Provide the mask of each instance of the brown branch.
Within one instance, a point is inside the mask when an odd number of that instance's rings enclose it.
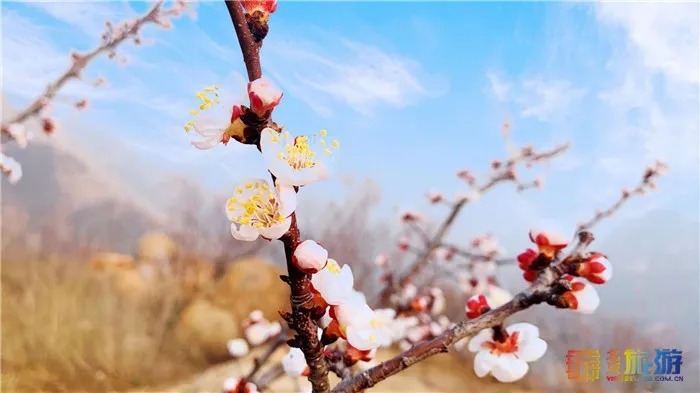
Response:
[[[272,382],[285,375],[282,363],[278,362],[263,373],[257,378],[253,382],[256,386],[259,391],[263,391],[267,389]]]
[[[273,353],[279,348],[287,342],[285,341],[289,338],[283,332],[277,335],[274,341],[272,341],[263,353],[259,356],[254,359],[254,366],[248,374],[244,379],[248,381],[252,380],[261,368],[270,358]]]
[[[447,247],[453,250],[456,255],[470,260],[489,261],[496,263],[496,265],[507,265],[515,263],[517,261],[513,258],[496,258],[490,255],[471,252],[460,248],[454,245],[446,244],[441,244],[440,247]]]
[[[249,80],[253,81],[260,78],[262,75],[260,57],[260,51],[261,45],[255,42],[252,34],[249,29],[242,5],[240,1],[226,0],[225,2],[232,22],[234,26],[242,53]]]
[[[143,26],[149,23],[154,23],[163,25],[167,22],[160,17],[167,16],[174,16],[180,13],[181,9],[176,6],[167,10],[162,10],[163,1],[158,1],[144,14],[133,21],[126,21],[119,24],[126,29],[121,31],[116,35],[108,39],[104,39],[100,45],[85,54],[73,54],[70,67],[53,82],[49,84],[43,94],[34,100],[26,109],[22,110],[14,116],[8,120],[6,124],[21,123],[33,116],[37,115],[69,80],[80,77],[82,71],[92,59],[106,52],[112,53],[117,46],[129,38],[138,38],[138,33]],[[3,138],[7,137],[7,133],[3,133]]]
[[[473,320],[461,321],[444,333],[430,340],[419,343],[406,351],[376,366],[361,373],[341,381],[331,392],[336,393],[355,393],[369,388],[411,366],[436,354],[448,352],[451,345],[463,339],[470,338],[483,329],[491,328],[503,323],[506,318],[518,312],[545,301],[554,291],[554,285],[562,276],[565,272],[565,265],[560,264],[546,268],[533,285],[517,295],[509,302]],[[579,242],[569,256],[581,257],[585,252],[586,248],[593,240],[593,236],[588,232],[580,232],[579,237]]]
[[[300,241],[300,236],[295,214],[293,214],[291,227],[287,233],[280,239],[284,245],[285,254],[291,289],[291,303],[292,309],[290,323],[290,327],[296,331],[295,341],[304,354],[306,362],[310,369],[309,380],[313,387],[313,393],[330,392],[330,387],[328,376],[329,369],[323,353],[323,347],[318,337],[318,327],[311,317],[311,308],[313,304],[313,296],[311,290],[311,275],[307,274],[296,268],[293,262],[293,254]]]
[[[450,213],[441,224],[432,239],[426,246],[425,250],[411,265],[409,271],[397,279],[393,280],[393,284],[387,285],[383,288],[379,295],[379,303],[382,304],[386,303],[392,293],[410,282],[411,277],[415,276],[429,261],[433,253],[442,243],[444,238],[449,230],[464,207],[470,203],[470,199],[462,199],[455,203]],[[502,182],[509,181],[514,181],[517,179],[514,171],[517,164],[524,162],[529,166],[556,156],[564,152],[569,148],[569,144],[567,143],[541,153],[536,153],[530,148],[523,148],[519,154],[509,159],[504,163],[492,164],[496,171],[485,184],[475,187],[476,194],[482,194],[488,191],[496,185]]]
[[[632,190],[624,189],[616,202],[605,210],[600,210],[595,213],[594,217],[578,226],[578,230],[589,230],[594,226],[604,219],[610,217],[616,212],[634,195],[642,195],[648,190],[654,189],[656,187],[654,180],[663,175],[668,168],[666,164],[660,161],[658,161],[652,166],[647,167],[643,175],[639,184]]]
[[[310,369],[310,373],[308,379],[312,385],[314,393],[325,393],[330,391],[330,384],[328,378],[329,369],[323,353],[323,347],[318,337],[318,327],[311,316],[313,301],[311,289],[311,275],[303,272],[297,268],[293,262],[293,254],[300,241],[300,234],[296,218],[296,214],[292,214],[290,228],[288,232],[280,238],[284,246],[288,275],[287,281],[291,288],[291,312],[286,318],[290,328],[297,332],[294,341],[304,354],[306,362]],[[241,1],[237,0],[233,1],[227,0],[226,5],[238,38],[250,82],[262,77],[259,52],[260,44],[255,43],[244,13]]]

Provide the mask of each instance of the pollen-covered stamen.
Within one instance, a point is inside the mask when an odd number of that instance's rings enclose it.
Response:
[[[201,112],[206,110],[210,108],[215,104],[219,104],[220,100],[218,91],[219,87],[214,85],[205,87],[202,91],[196,93],[195,95],[201,102],[198,108],[190,110],[190,114],[194,116],[198,115]]]
[[[295,171],[299,171],[315,167],[318,163],[317,153],[312,146],[315,141],[315,134],[312,139],[307,136],[298,136],[294,138],[292,143],[286,143],[283,150],[277,154],[277,158],[284,161]],[[333,149],[339,148],[339,142],[336,140],[332,141],[329,146],[324,137],[328,135],[326,130],[321,130],[320,136],[317,143],[322,147],[324,154],[331,155]],[[272,137],[272,143],[280,143],[284,140],[287,140],[290,136],[288,132],[284,132],[280,137],[276,135]]]
[[[253,183],[248,183],[243,187],[239,187],[236,191],[236,195],[227,201],[227,209],[230,211],[241,209],[241,214],[231,220],[234,222],[243,225],[249,225],[258,228],[264,228],[284,222],[286,218],[280,214],[280,206],[274,194],[267,184]]]

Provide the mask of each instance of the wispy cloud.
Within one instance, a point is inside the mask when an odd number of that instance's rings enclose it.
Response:
[[[609,114],[610,137],[626,143],[626,153],[649,160],[660,158],[668,161],[675,170],[697,170],[700,127],[698,116],[699,93],[698,95],[700,46],[698,37],[700,20],[698,4],[645,4],[623,5],[603,3],[596,6],[596,15],[605,29],[622,32],[619,47],[614,51],[609,66],[613,78],[599,96],[602,103],[608,108]]]
[[[68,25],[85,35],[98,39],[105,28],[105,22],[110,21],[114,23],[120,21],[126,17],[134,14],[126,2],[102,2],[98,1],[90,2],[65,2],[40,1],[36,2],[27,2],[27,4],[47,14],[56,20]]]
[[[587,89],[575,87],[571,81],[562,79],[550,78],[540,75],[520,78],[514,81],[510,81],[506,78],[497,74],[493,70],[486,73],[489,83],[490,94],[499,102],[510,102],[516,105],[517,110],[522,118],[533,118],[543,122],[549,122],[558,117],[565,115],[576,102],[585,96]]]
[[[641,3],[635,4],[601,3],[596,6],[596,15],[603,22],[623,28],[629,43],[629,49],[635,52],[649,70],[659,71],[672,78],[682,81],[696,84],[700,83],[700,52],[698,51],[700,35],[699,18],[700,7],[698,3]]]
[[[523,118],[534,118],[546,122],[551,120],[554,116],[565,115],[574,102],[580,99],[586,94],[586,90],[582,88],[576,88],[570,81],[559,79],[549,80],[545,80],[541,78],[533,78],[522,81],[522,89],[520,97],[516,100],[521,104],[522,108],[520,113]]]
[[[492,71],[487,71],[487,78],[489,79],[490,87],[491,92],[495,98],[499,101],[505,101],[509,100],[512,86],[496,73]]]
[[[385,51],[377,47],[344,39],[334,40],[334,45],[319,45],[310,41],[290,39],[284,40],[276,39],[269,42],[267,55],[272,59],[267,64],[267,70],[272,73],[283,87],[303,100],[321,115],[329,115],[333,112],[329,101],[348,106],[357,112],[365,115],[373,113],[376,107],[383,106],[402,108],[415,103],[424,98],[439,95],[446,91],[447,85],[444,79],[426,72],[419,63],[411,59]]]

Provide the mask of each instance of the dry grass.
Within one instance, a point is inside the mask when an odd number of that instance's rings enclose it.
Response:
[[[175,283],[161,282],[146,296],[124,296],[105,274],[97,275],[83,264],[72,261],[42,260],[2,261],[2,367],[3,391],[45,391],[60,392],[125,390],[158,384],[195,372],[204,367],[203,362],[186,354],[174,338],[173,330],[181,303]]]

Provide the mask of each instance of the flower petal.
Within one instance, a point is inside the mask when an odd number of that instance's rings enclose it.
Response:
[[[237,240],[246,241],[253,241],[257,239],[259,235],[258,231],[254,230],[256,229],[251,226],[247,225],[240,225],[235,223],[231,223],[231,233],[233,237]]]
[[[514,332],[519,332],[519,342],[528,342],[528,341],[539,337],[539,331],[538,327],[532,324],[524,322],[516,323],[507,327],[506,330],[510,335]]]
[[[278,239],[287,233],[291,225],[291,218],[287,217],[282,223],[276,224],[266,228],[257,228],[261,236],[265,238],[270,240],[274,240]]]
[[[191,141],[191,144],[198,149],[202,150],[206,150],[210,149],[214,147],[219,143],[220,143],[222,138],[219,136],[213,136],[206,139],[199,140],[195,141]]]
[[[494,377],[501,382],[508,383],[518,380],[525,376],[529,368],[528,363],[517,358],[511,354],[507,354],[499,357],[491,372]]]
[[[600,303],[600,299],[594,287],[589,283],[587,281],[585,286],[582,290],[574,292],[578,302],[578,307],[577,305],[576,311],[586,314],[590,314],[594,312],[598,307]]]
[[[280,208],[280,214],[285,217],[288,217],[295,211],[297,203],[297,194],[293,186],[280,185],[277,189],[277,195],[278,201]]]
[[[519,359],[528,362],[536,361],[544,355],[547,349],[547,343],[540,338],[533,338],[519,345],[518,350],[516,353]]]
[[[493,341],[493,330],[489,328],[488,329],[484,329],[480,331],[477,335],[470,339],[468,346],[468,350],[471,352],[478,352],[483,350],[482,344],[489,341]]]
[[[475,356],[473,365],[475,373],[478,377],[482,378],[490,372],[497,361],[497,356],[492,354],[488,351],[484,350],[480,350]]]

